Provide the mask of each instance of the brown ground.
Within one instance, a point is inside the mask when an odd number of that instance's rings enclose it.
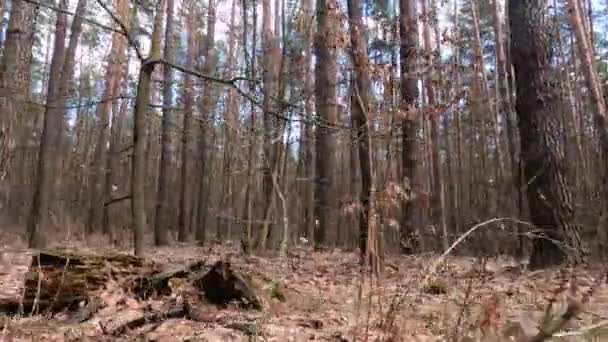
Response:
[[[386,259],[384,272],[374,285],[370,301],[369,280],[360,275],[356,254],[337,251],[318,253],[303,247],[293,248],[289,257],[270,256],[245,258],[239,255],[237,246],[232,243],[203,248],[185,245],[168,248],[151,248],[148,257],[161,263],[180,264],[205,259],[210,263],[216,260],[229,258],[236,269],[251,277],[264,305],[263,312],[247,311],[233,307],[221,309],[211,306],[204,307],[207,323],[196,322],[183,319],[171,319],[130,331],[118,338],[110,337],[107,333],[124,321],[142,314],[144,310],[158,309],[172,299],[163,297],[140,303],[110,284],[100,297],[105,306],[94,318],[84,323],[72,324],[62,317],[48,318],[41,317],[3,318],[0,341],[83,341],[114,340],[131,341],[139,340],[158,341],[354,341],[375,340],[394,341],[440,341],[453,334],[474,336],[481,329],[509,327],[532,335],[550,298],[557,297],[556,304],[565,303],[568,296],[579,298],[593,288],[590,299],[577,319],[570,322],[562,332],[576,330],[608,319],[608,296],[603,273],[599,271],[583,270],[565,274],[557,270],[528,272],[506,260],[489,260],[483,268],[477,259],[457,257],[450,258],[432,274],[428,271],[437,256],[391,257]],[[30,259],[23,249],[4,248],[0,265],[0,296],[19,295],[20,282]],[[395,315],[388,313],[395,298],[403,299]],[[286,298],[285,303],[271,297],[282,291]],[[561,285],[569,287],[557,296],[552,295]],[[392,318],[396,321],[392,329],[385,323]],[[608,341],[608,333],[604,333],[597,341]],[[102,252],[101,249],[89,248],[86,252]],[[584,341],[581,336],[569,341]],[[600,328],[593,330],[601,335]],[[243,330],[251,332],[249,337]]]

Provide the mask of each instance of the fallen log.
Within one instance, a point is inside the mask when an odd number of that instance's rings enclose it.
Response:
[[[69,311],[79,308],[83,302],[88,303],[92,293],[103,288],[111,281],[121,282],[126,279],[145,274],[152,274],[158,271],[159,266],[153,263],[137,257],[122,254],[108,255],[85,255],[59,251],[41,251],[34,254],[24,280],[23,297],[10,299],[0,302],[0,312],[15,314],[21,309],[25,314],[50,312],[54,313],[65,310]]]
[[[111,282],[121,287],[127,292],[133,294],[137,299],[144,300],[153,296],[167,296],[173,292],[170,283],[171,279],[183,279],[193,287],[193,303],[204,296],[210,304],[224,305],[236,301],[244,308],[262,309],[261,303],[253,288],[243,276],[231,267],[230,263],[218,261],[209,269],[202,260],[183,267],[166,270],[160,265],[141,258],[123,254],[103,255],[87,255],[56,251],[40,251],[33,256],[23,284],[23,298],[0,299],[0,312],[9,314],[22,313],[29,314],[67,312],[76,313],[74,320],[83,321],[89,319],[102,304],[97,297]]]

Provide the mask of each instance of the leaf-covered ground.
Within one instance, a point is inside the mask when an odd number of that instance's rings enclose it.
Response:
[[[116,338],[109,333],[122,322],[166,306],[169,301],[179,301],[179,283],[173,284],[176,290],[172,297],[156,298],[141,302],[111,284],[98,296],[104,306],[93,318],[83,323],[73,323],[61,315],[54,317],[28,316],[20,318],[3,318],[0,341],[96,341],[137,340],[162,341],[441,341],[453,336],[475,336],[491,330],[518,330],[528,335],[537,334],[537,323],[545,316],[545,307],[553,298],[557,309],[570,298],[588,297],[581,314],[560,331],[563,336],[600,322],[598,328],[586,330],[600,337],[604,321],[608,318],[608,295],[603,272],[590,270],[563,271],[553,270],[529,272],[508,259],[487,260],[484,264],[475,258],[449,257],[431,273],[438,256],[387,257],[384,263],[384,272],[370,283],[370,277],[361,275],[357,255],[336,250],[329,252],[314,252],[305,247],[292,248],[288,257],[268,256],[247,258],[239,254],[237,246],[232,243],[207,247],[197,247],[189,245],[150,249],[148,257],[160,263],[182,265],[201,259],[211,263],[219,259],[230,260],[234,268],[251,278],[258,293],[264,302],[264,310],[257,312],[230,307],[221,309],[210,305],[203,306],[204,322],[181,319],[168,319],[128,331]],[[20,294],[19,286],[30,259],[24,251],[5,249],[0,262],[0,297]],[[578,337],[569,337],[570,341],[591,340]],[[608,334],[604,333],[597,341],[608,340]],[[88,249],[87,252],[104,252],[99,249]]]

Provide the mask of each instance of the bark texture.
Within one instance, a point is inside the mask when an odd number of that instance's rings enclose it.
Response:
[[[161,31],[164,12],[164,0],[157,2],[156,13],[154,19],[152,42],[150,49],[149,57],[143,61],[140,68],[137,89],[134,112],[133,145],[131,176],[131,194],[132,198],[131,213],[132,222],[133,226],[134,250],[135,255],[140,256],[144,254],[144,236],[146,229],[147,222],[146,218],[145,195],[145,176],[146,162],[145,153],[147,136],[146,127],[146,115],[150,99],[150,95],[152,75],[156,65],[161,59]]]
[[[318,125],[316,129],[316,167],[315,190],[315,212],[316,220],[314,237],[315,247],[319,247],[326,243],[326,232],[338,223],[334,221],[335,195],[334,172],[336,168],[336,134],[331,125],[337,123],[338,115],[336,100],[337,76],[337,66],[335,49],[336,41],[335,12],[338,4],[333,0],[317,0],[317,14],[316,12],[318,30],[315,39],[315,46],[317,54],[317,63],[315,69],[315,87],[316,111],[319,118]]]
[[[568,258],[572,263],[581,263],[585,256],[579,233],[579,228],[574,220],[569,186],[565,176],[564,153],[560,135],[562,122],[557,109],[556,87],[549,79],[550,64],[549,64],[547,28],[545,21],[546,2],[542,0],[530,0],[526,1],[509,1],[511,40],[511,50],[516,82],[517,99],[515,104],[521,141],[520,146],[525,178],[523,184],[527,184],[526,190],[532,223],[541,231],[542,238],[534,238],[530,264],[534,268],[560,264]]]
[[[352,115],[353,128],[355,131],[355,140],[358,147],[359,162],[359,166],[361,173],[361,191],[359,195],[359,199],[361,206],[359,221],[359,246],[362,259],[370,246],[367,246],[371,198],[373,185],[372,172],[370,163],[371,159],[370,150],[369,123],[370,97],[369,93],[371,84],[369,75],[369,71],[365,30],[363,25],[361,5],[358,0],[348,0],[348,10],[350,22],[350,38],[352,50],[352,58],[355,70],[353,97],[352,100]]]
[[[161,131],[161,150],[160,157],[158,186],[155,211],[154,230],[155,246],[168,245],[169,241],[168,231],[171,220],[169,220],[168,200],[170,181],[170,170],[173,164],[172,159],[173,149],[172,128],[174,124],[172,107],[173,103],[172,99],[173,95],[173,69],[166,65],[163,68],[163,113]],[[174,0],[167,0],[166,24],[165,33],[164,58],[168,62],[173,63],[174,55]]]
[[[416,188],[415,182],[417,163],[417,140],[416,136],[418,117],[417,98],[418,94],[416,70],[419,40],[418,36],[417,5],[417,0],[400,0],[400,29],[401,79],[401,103],[400,107],[402,138],[402,162],[401,175],[402,185],[406,192],[413,193]],[[400,248],[403,253],[413,253],[417,247],[414,238],[415,231],[414,222],[416,214],[414,198],[404,198],[400,230]]]

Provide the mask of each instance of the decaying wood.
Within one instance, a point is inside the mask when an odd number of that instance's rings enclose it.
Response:
[[[84,255],[58,251],[43,251],[33,255],[29,268],[25,276],[23,294],[22,298],[0,299],[0,312],[12,314],[20,312],[28,313],[56,313],[62,311],[74,312],[80,318],[79,312],[85,307],[94,308],[93,312],[87,311],[79,321],[86,320],[94,314],[98,305],[96,300],[99,292],[112,282],[119,285],[127,292],[141,300],[156,296],[168,296],[174,292],[170,284],[172,279],[181,279],[193,285],[196,300],[205,297],[209,303],[222,305],[234,301],[246,308],[261,309],[261,304],[252,287],[229,263],[218,261],[211,267],[205,266],[205,261],[198,261],[183,267],[168,269],[160,265],[139,257],[118,254],[112,255]]]
[[[184,299],[183,305],[164,311],[148,313],[128,321],[113,329],[110,334],[116,336],[123,334],[128,331],[150,324],[159,323],[165,320],[175,318],[183,318],[199,322],[218,323],[213,315],[209,315],[205,307],[200,300],[202,294],[209,303],[222,305],[234,301],[240,302],[241,306],[257,309],[261,309],[260,301],[247,281],[231,267],[230,263],[218,261],[206,272],[201,270],[204,266],[204,262],[198,262],[181,269],[163,272],[151,278],[144,287],[138,288],[145,291],[140,294],[150,295],[152,291],[173,291],[181,286],[171,286],[171,278],[187,279],[193,284],[183,293],[179,293]],[[237,330],[249,335],[260,333],[254,324],[232,322],[224,326],[227,328]]]
[[[169,269],[150,276],[151,275],[145,275],[134,280],[132,284],[133,291],[139,299],[146,299],[154,295],[167,295],[171,293],[171,289],[169,285],[169,280],[176,278],[188,278],[192,280],[200,278],[201,274],[205,266],[205,261],[198,261],[184,267]]]
[[[146,314],[142,316],[129,321],[115,328],[111,332],[107,332],[114,336],[118,336],[123,334],[129,331],[143,326],[148,324],[157,323],[161,322],[168,319],[177,318],[189,318],[188,309],[187,305],[182,307],[174,308],[167,311],[161,312],[155,312]]]
[[[36,312],[54,312],[77,309],[82,302],[88,303],[90,297],[95,291],[103,288],[112,280],[121,280],[142,274],[151,274],[158,271],[159,266],[140,258],[122,254],[100,256],[96,255],[84,255],[58,251],[42,251],[33,255],[29,268],[25,276],[22,300],[18,298],[6,299],[0,302],[0,312],[11,313],[17,313],[21,304],[25,313]]]
[[[132,319],[109,331],[106,331],[107,334],[114,336],[119,336],[124,334],[131,330],[139,328],[149,324],[158,325],[167,319],[183,318],[197,322],[219,324],[228,329],[239,331],[248,336],[259,335],[262,333],[258,324],[247,322],[231,322],[223,323],[214,316],[205,313],[200,305],[192,305],[187,301],[182,305],[163,311],[147,313],[139,317]]]
[[[200,280],[195,280],[194,285],[203,290],[207,300],[211,303],[223,305],[233,301],[239,302],[243,307],[252,308],[257,310],[261,309],[261,303],[250,284],[236,271],[232,268],[230,263],[226,262],[218,261],[212,267]]]

